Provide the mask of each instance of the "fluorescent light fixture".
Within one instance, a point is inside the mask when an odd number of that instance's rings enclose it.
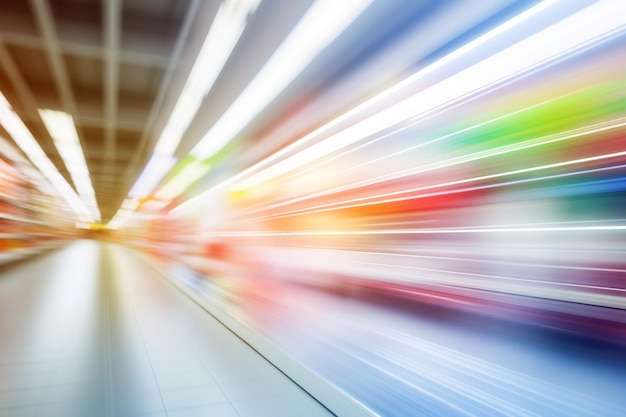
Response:
[[[16,163],[21,164],[28,163],[17,150],[11,145],[9,141],[4,138],[5,137],[0,136],[0,153],[10,160]]]
[[[626,24],[626,14],[620,12],[622,2],[616,0],[606,0],[591,5],[586,8],[452,76],[335,134],[247,178],[238,185],[238,190],[252,187],[319,159],[370,136],[403,122],[419,117],[426,117],[428,113],[501,82],[524,73],[570,53],[602,37]],[[318,136],[323,127],[296,142],[290,149],[309,141]],[[432,71],[431,67],[438,68],[442,65],[438,61],[424,70]],[[539,4],[535,10],[545,9],[545,4]],[[489,33],[478,39],[491,39]],[[493,30],[498,34],[503,30],[499,27]],[[459,52],[455,51],[451,55],[458,58]],[[505,28],[511,27],[510,22],[505,22]],[[447,62],[451,59],[447,56],[441,59]],[[519,22],[519,17],[513,20]],[[462,47],[466,52],[468,47]]]
[[[72,116],[66,113],[59,111],[39,109],[39,114],[52,138],[55,145],[69,172],[75,187],[80,197],[86,205],[93,219],[100,221],[100,214],[91,181],[90,176]]]
[[[149,162],[129,193],[130,198],[144,198],[148,196],[172,167],[176,161],[173,156],[184,133],[195,116],[205,96],[209,92],[244,30],[249,16],[255,11],[261,0],[226,0],[220,6],[213,22],[209,30],[179,97],[166,124],[157,141],[154,152]],[[119,224],[115,221],[113,225]]]
[[[121,208],[125,210],[135,211],[138,207],[139,205],[139,201],[138,199],[134,199],[126,198],[122,204]]]
[[[115,230],[118,229],[128,221],[132,216],[138,207],[139,205],[139,200],[131,198],[126,198],[122,204],[122,205],[115,215],[109,222],[106,226],[107,229]]]
[[[4,96],[0,92],[0,123],[13,139],[18,146],[46,178],[58,193],[69,205],[81,221],[91,222],[96,220],[85,204],[58,171],[43,151],[31,133],[14,111]]]
[[[142,210],[144,210],[150,212],[154,212],[159,211],[165,208],[169,203],[168,201],[152,200],[150,200],[142,206]]]
[[[171,200],[177,197],[185,191],[190,186],[209,172],[211,168],[209,164],[196,160],[185,167],[171,180],[155,194],[155,198],[162,200]]]
[[[167,174],[177,160],[172,156],[154,153],[128,195],[132,199],[142,199],[147,197],[158,184],[163,177]]]
[[[141,219],[145,220],[151,217],[155,218],[159,216],[154,216],[154,213],[146,213],[142,206],[142,211],[136,212],[138,206],[138,202],[139,201],[127,198],[122,205],[115,215],[109,222],[106,226],[106,228],[112,230],[116,230],[120,228],[124,225],[135,215],[141,215]],[[149,209],[152,207],[146,207]]]
[[[119,209],[116,214],[109,222],[106,227],[107,229],[116,230],[118,229],[128,221],[134,212],[130,210]]]
[[[173,155],[183,135],[200,106],[205,96],[210,90],[239,39],[246,25],[248,18],[256,9],[261,0],[227,0],[221,4],[215,18],[207,35],[172,113],[157,142],[154,152],[169,155]]]
[[[373,0],[354,0],[348,1],[326,0],[318,0],[311,7],[247,87],[192,150],[191,154],[200,159],[206,159],[219,151],[252,121],[254,117],[268,105],[286,87],[291,83],[314,58],[343,32],[370,4]]]

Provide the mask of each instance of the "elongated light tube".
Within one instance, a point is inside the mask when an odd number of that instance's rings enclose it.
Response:
[[[279,93],[293,81],[312,60],[338,36],[369,6],[372,0],[355,0],[340,2],[333,0],[317,0],[242,93],[192,150],[191,155],[201,159],[208,158],[219,151],[250,123]]]
[[[57,192],[68,204],[75,213],[80,221],[92,222],[97,220],[90,212],[85,204],[74,190],[63,177],[41,148],[36,140],[28,129],[14,111],[2,93],[0,93],[0,123],[13,139],[20,148],[37,168],[46,178]]]
[[[249,15],[255,11],[261,0],[230,0],[222,3],[211,26],[171,115],[157,142],[154,153],[173,155],[183,135],[199,108],[205,96],[209,92],[244,30]]]
[[[73,120],[72,116],[66,113],[59,111],[39,109],[40,116],[52,138],[55,145],[71,177],[77,192],[89,210],[91,217],[97,221],[100,221],[100,214],[94,192],[84,155]]]

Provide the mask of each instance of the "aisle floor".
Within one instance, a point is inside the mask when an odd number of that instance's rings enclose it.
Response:
[[[205,416],[228,417],[332,416],[330,412],[205,311],[172,287],[130,251],[118,246],[89,241],[78,241],[61,250],[0,270],[0,416],[22,417],[49,416],[131,416],[152,417]]]

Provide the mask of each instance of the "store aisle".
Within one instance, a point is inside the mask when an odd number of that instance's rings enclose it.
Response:
[[[144,263],[122,247],[90,241],[79,241],[63,249],[0,271],[0,416],[140,416],[145,417],[168,416],[256,416],[328,416],[332,414],[203,310],[161,279]]]

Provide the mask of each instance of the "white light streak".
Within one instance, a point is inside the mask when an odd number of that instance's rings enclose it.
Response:
[[[398,198],[387,198],[392,196],[429,190],[434,189],[487,180],[502,177],[548,169],[618,157],[622,156],[626,156],[626,151],[601,155],[556,163],[504,172],[452,181],[386,193],[315,206],[304,209],[282,213],[279,215],[268,216],[265,218],[271,218],[284,217],[288,215],[296,215],[309,214],[326,211],[367,206],[372,205],[389,203],[408,200],[423,197],[414,195]]]
[[[98,222],[101,218],[87,165],[77,132],[71,115],[63,112],[45,109],[39,109],[38,112],[44,124],[49,132],[58,151],[61,156],[79,195],[87,207],[93,220]]]
[[[154,152],[163,155],[173,155],[183,135],[199,109],[205,96],[210,90],[236,45],[246,26],[248,17],[257,9],[260,0],[245,1],[227,0],[221,4],[185,84],[171,115],[158,140]]]
[[[469,42],[458,49],[440,59],[407,78],[336,118],[290,145],[268,157],[264,160],[247,169],[236,177],[238,178],[255,171],[265,166],[312,141],[331,129],[343,122],[363,112],[368,109],[375,107],[389,97],[407,87],[427,75],[484,44],[492,39],[532,17],[538,14],[556,2],[553,0],[548,1],[544,1],[534,6],[500,25],[489,32]]]
[[[174,157],[167,155],[154,153],[128,195],[129,198],[134,199],[142,199],[147,197],[158,184],[163,177],[173,166],[176,160]]]
[[[68,203],[70,207],[76,214],[80,221],[90,222],[95,220],[85,204],[58,171],[43,151],[36,140],[21,120],[13,110],[4,96],[0,92],[0,122],[19,147],[46,178],[62,198]]]
[[[195,146],[191,154],[200,159],[208,158],[218,152],[240,132],[286,87],[295,79],[308,64],[342,32],[369,6],[372,0],[356,0],[341,2],[334,0],[317,0],[246,88],[216,123]]]
[[[320,192],[311,194],[270,205],[264,206],[263,210],[275,208],[324,196],[339,193],[386,182],[413,175],[427,173],[434,170],[447,168],[466,163],[519,151],[550,144],[566,140],[573,139],[620,128],[626,126],[626,117],[616,119],[550,135],[531,139],[500,147],[465,155],[455,158],[396,172],[348,185],[337,187]],[[432,143],[487,124],[517,113],[515,112],[510,114],[433,139],[426,143]],[[386,156],[358,165],[363,166],[390,157]],[[420,144],[394,154],[397,155],[419,147],[424,144]],[[352,166],[334,175],[340,176],[356,167]],[[398,191],[394,194],[401,194],[416,190],[411,190]],[[376,198],[376,196],[367,198]]]
[[[161,200],[171,200],[177,197],[181,194],[192,184],[207,174],[211,168],[209,164],[195,161],[187,166],[157,192],[154,197]]]
[[[509,79],[520,75],[577,50],[626,24],[626,16],[620,10],[619,2],[611,1],[603,1],[592,5],[535,34],[503,50],[443,81],[414,95],[311,146],[305,150],[281,161],[251,176],[237,186],[242,189],[250,188],[335,152],[352,144],[400,123],[420,116],[424,116],[442,106],[447,105]],[[305,143],[317,136],[317,131],[300,140]]]
[[[179,97],[166,124],[157,141],[154,152],[149,162],[127,196],[134,199],[147,197],[174,165],[176,160],[173,156],[186,130],[198,111],[206,95],[211,89],[236,45],[245,28],[248,18],[257,8],[261,0],[226,0],[220,6],[213,22],[208,32]],[[126,217],[122,212],[121,217]]]
[[[495,234],[510,233],[567,232],[619,231],[626,231],[626,225],[602,226],[537,227],[525,227],[521,226],[515,227],[462,228],[440,228],[408,229],[369,230],[357,231],[344,230],[310,231],[266,232],[265,231],[253,232],[212,232],[210,236],[229,237],[276,237],[319,236],[363,236],[386,235],[412,235],[435,234]]]

